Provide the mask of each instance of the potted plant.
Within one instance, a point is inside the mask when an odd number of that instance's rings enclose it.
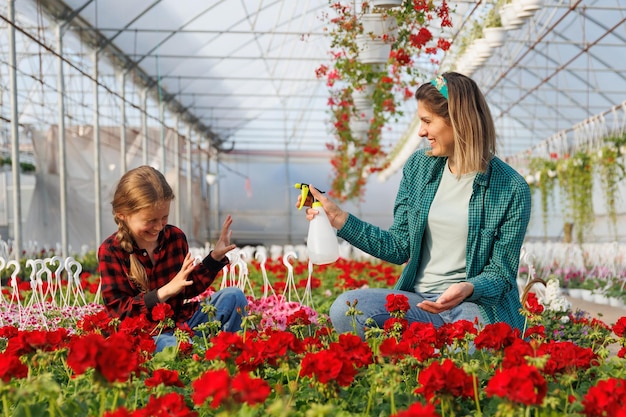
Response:
[[[501,16],[496,5],[493,5],[487,12],[483,21],[483,33],[485,38],[491,47],[494,48],[501,46],[505,42],[507,30],[503,26]]]
[[[329,91],[330,126],[336,140],[327,146],[334,154],[331,162],[335,178],[330,192],[339,202],[362,197],[367,176],[385,168],[388,163],[387,154],[382,138],[383,128],[401,116],[403,102],[413,97],[415,86],[426,80],[420,80],[419,62],[429,56],[436,57],[437,53],[450,47],[450,42],[442,38],[436,38],[430,28],[451,26],[447,2],[417,2],[406,0],[401,2],[364,2],[357,8],[352,1],[330,1],[330,12],[324,15],[326,30],[331,39],[331,62],[320,66],[316,72],[318,77],[326,80]],[[384,58],[377,58],[369,53],[385,49]]]

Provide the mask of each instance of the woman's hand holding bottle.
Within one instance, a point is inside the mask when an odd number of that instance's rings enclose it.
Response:
[[[336,204],[319,191],[313,186],[309,184],[309,193],[304,204],[306,206],[310,207],[315,199],[321,203],[332,226],[336,229],[341,229],[347,220],[348,216],[348,213],[344,211]],[[306,212],[306,216],[308,220],[312,220],[318,213],[318,211],[312,208],[308,208]],[[296,207],[300,207],[301,203],[301,196],[299,196],[297,202]]]

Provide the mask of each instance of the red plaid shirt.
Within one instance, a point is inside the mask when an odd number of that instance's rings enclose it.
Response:
[[[151,321],[151,309],[158,303],[157,290],[166,284],[180,271],[185,257],[189,250],[185,234],[177,227],[167,224],[159,236],[158,245],[154,253],[154,265],[145,250],[138,248],[134,243],[134,253],[145,268],[148,277],[149,289],[145,293],[133,282],[127,278],[130,267],[130,254],[124,251],[120,246],[115,233],[106,239],[98,249],[98,271],[101,278],[103,299],[109,313],[122,319],[129,316],[137,316],[142,313]],[[194,270],[187,278],[195,283],[186,287],[179,293],[166,301],[173,309],[175,323],[186,322],[198,308],[198,302],[183,302],[196,296],[206,290],[213,282],[219,272],[228,262],[227,258],[220,262],[214,260],[209,254]]]

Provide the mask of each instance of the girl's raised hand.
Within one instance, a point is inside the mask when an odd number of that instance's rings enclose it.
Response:
[[[236,248],[236,245],[230,243],[230,239],[232,234],[230,227],[232,224],[232,219],[231,215],[228,215],[225,220],[223,224],[220,236],[211,254],[212,258],[217,261],[221,261],[225,257],[227,253]]]

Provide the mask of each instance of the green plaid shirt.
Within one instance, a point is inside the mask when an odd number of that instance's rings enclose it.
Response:
[[[525,318],[520,314],[521,304],[516,282],[520,252],[530,217],[531,205],[530,190],[524,178],[511,167],[495,156],[490,162],[486,172],[477,174],[473,184],[473,191],[469,204],[469,217],[466,262],[466,278],[474,287],[474,293],[466,300],[476,303],[480,308],[486,323],[493,323],[502,321],[522,330]],[[350,214],[344,226],[338,231],[338,235],[356,247],[380,259],[397,264],[407,263],[394,288],[413,292],[416,282],[418,266],[429,210],[440,182],[447,158],[427,156],[423,150],[414,153],[405,164],[394,207],[394,221],[388,231],[365,222]]]

